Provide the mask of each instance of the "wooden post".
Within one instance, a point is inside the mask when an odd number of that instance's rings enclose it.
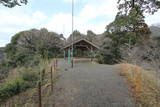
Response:
[[[57,65],[56,64],[56,57],[55,60],[55,70]]]
[[[56,70],[58,67],[58,59],[56,57]]]
[[[42,85],[45,78],[45,69],[43,69],[41,75],[42,80],[41,83],[42,81]]]
[[[42,107],[41,96],[41,82],[38,82],[38,91],[39,103],[39,107]]]
[[[93,47],[91,45],[91,63],[93,63]]]
[[[56,71],[56,58],[54,61],[55,67],[54,66],[54,71]]]
[[[138,73],[136,74],[135,83],[136,81],[135,86],[135,91],[137,95],[138,95],[141,89],[141,84],[142,86],[141,82],[142,83],[141,73]]]
[[[53,76],[52,69],[52,65],[51,67],[51,91],[53,91]]]
[[[66,61],[66,54],[64,49],[64,61]]]

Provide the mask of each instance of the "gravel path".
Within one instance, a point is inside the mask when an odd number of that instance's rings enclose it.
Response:
[[[60,76],[59,80],[55,83],[54,93],[51,97],[52,101],[51,100],[50,105],[52,102],[52,107],[134,107],[134,105],[132,97],[130,96],[127,84],[123,78],[119,76],[117,72],[118,68],[117,66],[105,65],[94,64],[86,63],[82,63],[80,64],[76,64],[74,68],[75,69],[72,69],[66,66],[61,67]]]

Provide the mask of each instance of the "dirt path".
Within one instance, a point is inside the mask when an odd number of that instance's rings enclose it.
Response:
[[[102,65],[96,64],[82,63],[80,64],[76,64],[74,68],[75,69],[72,69],[66,66],[62,68],[61,68],[59,80],[55,83],[54,93],[51,97],[52,100],[48,103],[52,104],[52,107],[134,107],[134,105],[132,97],[130,96],[127,84],[123,78],[119,76],[116,70],[118,70],[118,67],[109,65]]]

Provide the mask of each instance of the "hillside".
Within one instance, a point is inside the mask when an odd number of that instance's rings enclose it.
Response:
[[[156,26],[151,26],[150,28],[152,35],[151,33],[152,37],[160,37],[160,27]]]

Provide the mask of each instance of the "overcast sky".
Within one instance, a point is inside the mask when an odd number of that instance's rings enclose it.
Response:
[[[49,31],[53,31],[59,33],[63,33],[67,38],[71,32],[71,0],[28,0],[29,2],[27,5],[19,6],[10,9],[1,5],[0,6],[0,47],[4,46],[8,43],[9,43],[12,36],[20,31],[27,30],[34,28],[40,29],[46,27]],[[88,29],[93,31],[96,33],[103,33],[105,30],[105,26],[114,20],[115,16],[117,12],[117,0],[75,0],[75,10],[74,25],[74,29],[76,29],[85,34]],[[160,11],[157,12],[157,13],[151,16],[152,15],[146,15],[146,23],[150,25],[158,23],[160,23]]]

